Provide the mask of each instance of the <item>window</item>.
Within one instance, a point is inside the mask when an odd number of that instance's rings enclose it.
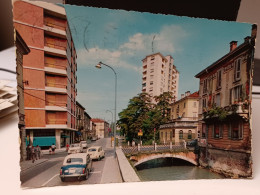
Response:
[[[221,105],[220,93],[218,94],[216,94],[215,98],[215,102],[217,107],[220,107]]]
[[[207,80],[206,78],[203,82],[203,93],[207,93]]]
[[[190,129],[188,132],[188,139],[192,139],[192,131]]]
[[[186,103],[184,101],[184,107],[183,105],[184,109],[186,107]]]
[[[242,58],[238,59],[235,61],[234,72],[234,81],[237,81],[241,79],[241,59]]]
[[[230,97],[229,101],[230,99],[230,104],[234,104],[233,103],[241,100],[242,96],[242,85],[240,85],[235,87],[232,89],[230,89]]]
[[[213,125],[213,130],[212,128],[213,132],[212,134],[213,138],[222,138],[223,132],[223,124],[219,124],[219,122],[217,125],[217,123]]]
[[[243,121],[234,121],[230,123],[229,126],[229,134],[228,134],[230,139],[242,139],[243,137]]]
[[[202,133],[201,138],[205,139],[206,137],[207,125],[206,124],[202,124]]]
[[[152,82],[151,80],[150,85],[153,85],[153,81]]]
[[[207,107],[207,102],[206,98],[203,98],[202,101],[202,107],[205,108]]]
[[[172,130],[171,132],[170,130],[170,140],[172,140],[173,134]]]
[[[163,132],[161,132],[161,139],[163,139]]]
[[[154,71],[154,69],[152,69],[151,68],[150,73],[153,73]]]
[[[154,77],[154,75],[150,75],[150,78],[153,79]]]
[[[165,132],[165,140],[167,140],[167,132]]]
[[[179,132],[179,139],[183,139],[183,131],[181,129]]]
[[[193,102],[193,107],[196,108],[197,106],[196,102]]]
[[[222,74],[221,73],[222,71],[221,70],[217,72],[217,76],[216,89],[220,89],[221,87]]]

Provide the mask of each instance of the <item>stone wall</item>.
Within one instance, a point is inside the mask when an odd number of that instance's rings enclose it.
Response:
[[[249,153],[238,151],[231,151],[209,148],[206,150],[207,149],[202,147],[200,150],[200,157],[199,162],[201,167],[206,167],[213,171],[224,175],[227,177],[237,178],[242,177],[252,177],[252,167],[251,154]]]

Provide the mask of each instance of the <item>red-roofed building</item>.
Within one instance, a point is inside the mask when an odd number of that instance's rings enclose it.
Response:
[[[191,94],[190,91],[185,92],[187,93],[181,95],[181,99],[171,104],[171,122],[166,124],[161,125],[159,130],[160,132],[160,142],[167,143],[167,142],[171,142],[175,144],[178,144],[184,141],[190,141],[193,139],[197,139],[198,137],[198,119],[199,97],[199,93],[195,92]]]
[[[102,119],[97,118],[93,118],[92,120],[91,118],[91,122],[95,124],[96,126],[96,133],[95,135],[99,138],[103,138],[108,137],[109,129],[109,123]]]

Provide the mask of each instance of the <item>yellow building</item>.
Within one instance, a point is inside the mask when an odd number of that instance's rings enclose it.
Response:
[[[175,102],[171,105],[171,122],[161,125],[159,130],[160,142],[162,143],[166,143],[171,142],[175,144],[179,144],[185,140],[186,142],[198,138],[198,118],[199,100],[199,96],[198,92],[196,92],[192,94],[188,91],[186,93],[181,95],[181,99]]]

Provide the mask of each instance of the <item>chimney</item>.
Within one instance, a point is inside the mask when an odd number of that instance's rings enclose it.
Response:
[[[230,51],[233,51],[237,46],[237,41],[231,41],[230,44]]]
[[[185,97],[184,94],[181,94],[181,99]]]
[[[189,96],[190,95],[190,91],[186,91],[188,92],[185,92],[185,97]]]

